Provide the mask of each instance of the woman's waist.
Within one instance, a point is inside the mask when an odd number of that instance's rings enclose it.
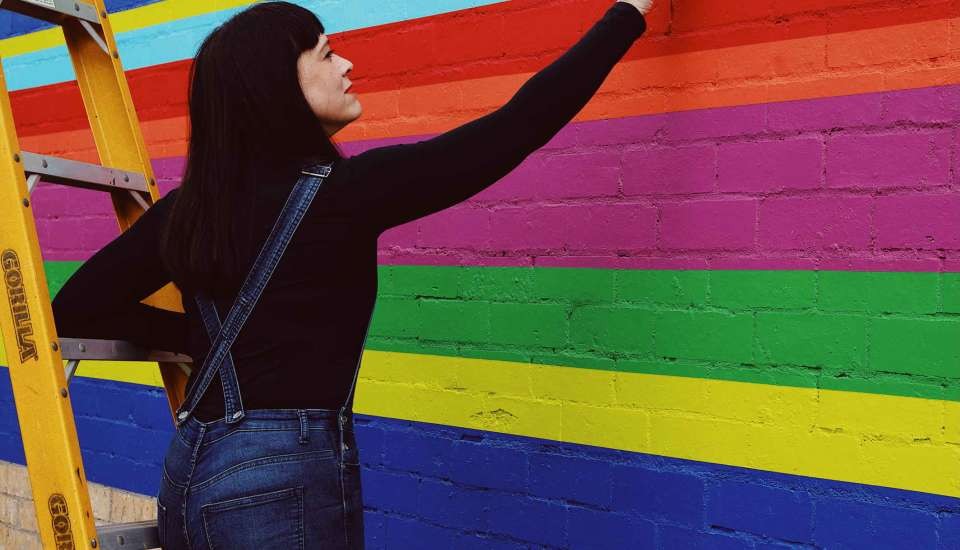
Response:
[[[349,409],[305,408],[300,409],[282,408],[258,409],[245,409],[242,419],[228,424],[223,415],[208,420],[193,414],[177,428],[179,437],[191,446],[203,437],[202,445],[206,446],[224,436],[236,431],[253,432],[289,432],[300,433],[306,431],[323,431],[353,433],[353,415]]]

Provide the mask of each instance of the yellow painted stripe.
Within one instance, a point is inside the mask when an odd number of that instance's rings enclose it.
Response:
[[[144,28],[159,24],[250,4],[254,0],[165,0],[165,1],[121,11],[110,15],[110,21],[115,34]],[[58,26],[0,40],[0,57],[8,57],[65,44],[62,32]]]
[[[364,357],[355,406],[359,413],[637,452],[747,468],[960,497],[960,402],[632,373],[614,372],[488,360],[374,351],[367,350]],[[151,363],[82,362],[80,376],[162,386],[156,366]]]
[[[960,497],[960,403],[916,398],[630,373],[623,373],[485,360],[367,351],[356,401],[358,413],[491,431],[748,468]]]
[[[157,363],[128,362],[86,361],[81,363],[78,369],[78,376],[160,387],[164,387]]]

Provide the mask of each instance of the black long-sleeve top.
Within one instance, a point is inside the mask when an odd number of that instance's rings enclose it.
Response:
[[[333,172],[322,185],[261,298],[231,349],[246,408],[340,408],[344,403],[362,347],[367,322],[374,306],[377,286],[377,240],[382,231],[458,204],[499,180],[550,139],[580,111],[646,27],[644,16],[630,4],[616,3],[572,48],[525,83],[508,103],[496,111],[433,138],[415,143],[377,148],[336,162]],[[165,270],[159,255],[160,235],[178,190],[173,190],[149,209],[136,223],[83,264],[59,292],[52,305],[60,336],[129,340],[151,348],[188,353],[199,367],[211,344],[189,290],[182,287],[184,314],[144,306],[140,301],[176,278]],[[291,174],[287,181],[268,181],[257,190],[257,210],[251,221],[264,242],[297,178]],[[208,421],[223,415],[222,391],[217,377],[196,410],[197,417]],[[213,296],[222,319],[226,316],[235,296]]]

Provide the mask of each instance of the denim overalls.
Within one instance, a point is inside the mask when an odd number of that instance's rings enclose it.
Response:
[[[351,549],[364,548],[359,459],[353,432],[352,404],[359,362],[346,401],[339,410],[315,409],[244,410],[230,347],[260,296],[323,180],[331,173],[331,163],[304,168],[223,324],[211,298],[197,295],[196,301],[211,342],[210,350],[177,415],[178,428],[164,460],[162,481],[158,497],[158,523],[161,543],[166,550],[242,550]],[[225,418],[204,424],[191,415],[206,389],[218,373],[224,390]]]

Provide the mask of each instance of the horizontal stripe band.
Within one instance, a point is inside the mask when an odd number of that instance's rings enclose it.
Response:
[[[958,134],[939,126],[960,123],[960,85],[915,90],[571,124],[497,184],[462,205],[386,233],[381,239],[381,262],[395,264],[543,265],[637,269],[814,269],[870,271],[957,271],[947,250],[960,250],[960,199],[951,187],[957,176],[955,148]],[[66,229],[67,221],[46,224],[42,242],[47,259],[83,259],[117,234],[108,199],[81,195],[82,191],[41,186],[34,194],[39,218],[100,217],[100,223],[85,223],[83,233]],[[24,149],[42,152],[77,146],[63,133],[23,139]],[[154,162],[160,181],[176,183],[183,169],[183,158],[168,158]],[[344,144],[346,154],[422,138],[377,140]],[[165,149],[170,144],[153,135],[154,149]],[[919,127],[905,127],[903,121],[912,121]]]
[[[182,19],[248,4],[251,0],[208,0],[204,2],[197,2],[193,0],[138,0],[139,5],[131,8],[129,2],[118,10],[112,9],[113,2],[105,1],[112,29],[116,35]],[[0,57],[8,58],[64,45],[63,34],[54,26],[41,21],[42,29],[26,34],[18,34],[11,24],[10,35],[0,33],[4,37],[0,42]],[[12,17],[25,18],[24,16],[5,14]]]
[[[52,29],[57,26],[42,20],[33,18],[12,11],[4,10],[0,12],[0,51],[9,46],[8,39],[15,37],[21,38],[17,41],[22,44],[26,35],[41,35],[33,38],[33,43],[37,44],[36,39],[46,37],[49,33],[40,32],[48,29]],[[163,0],[103,0],[104,7],[109,14],[113,15]],[[50,45],[56,45],[53,41]]]
[[[905,10],[850,11],[850,0],[821,2],[819,14],[772,25],[758,22],[771,16],[781,19],[804,6],[792,5],[778,6],[774,14],[764,4],[750,1],[739,15],[754,22],[753,26],[717,29],[713,25],[730,25],[717,13],[696,13],[698,20],[688,17],[697,10],[691,5],[673,11],[668,33],[665,10],[657,9],[647,17],[648,29],[623,59],[646,61],[635,69],[644,77],[635,81],[649,87],[709,84],[733,78],[792,77],[831,68],[843,68],[842,58],[855,55],[843,39],[868,30],[874,38],[886,32],[912,34],[918,30],[932,35],[906,47],[921,57],[934,47],[942,51],[946,45],[935,43],[935,37],[950,33],[943,20],[958,16],[955,10],[943,3]],[[610,5],[602,0],[589,0],[566,4],[560,9],[551,3],[522,0],[491,5],[467,22],[458,14],[440,15],[417,23],[413,29],[406,21],[385,27],[366,28],[337,37],[338,46],[363,72],[355,82],[358,91],[373,92],[530,72],[567,49]],[[733,65],[721,50],[749,47],[753,55]],[[550,31],[531,40],[523,30],[550,25]],[[910,60],[910,53],[897,50],[897,59]],[[891,52],[883,51],[867,55],[883,55],[887,63]],[[470,62],[496,58],[496,63]],[[488,40],[488,36],[503,35],[500,40]],[[383,51],[397,52],[392,56],[381,55]]]
[[[456,357],[463,356],[621,372],[631,372],[914,397],[960,402],[960,274],[725,271],[638,271],[616,270],[382,266],[379,271],[379,297],[367,347],[373,350]],[[112,368],[109,363],[85,363],[83,373],[143,384],[161,384],[154,371],[147,375],[135,367]],[[52,296],[80,264],[74,262],[45,263]]]
[[[770,43],[783,52],[740,51],[747,46],[701,51],[685,37],[664,43],[642,39],[615,68],[599,92],[579,115],[578,120],[601,119],[923,87],[960,81],[960,66],[943,59],[935,66],[916,66],[914,59],[935,56],[927,51],[897,51],[905,64],[903,68],[889,68],[881,80],[871,75],[852,76],[822,62],[822,66],[782,67],[783,59],[793,59],[787,52],[812,52],[825,60],[828,56],[823,36]],[[382,56],[381,51],[404,51],[410,43],[441,42],[457,20],[452,13],[406,33],[393,29],[371,29],[338,37],[340,53],[352,58],[359,74],[354,76],[355,91],[364,107],[365,115],[340,133],[340,139],[351,140],[433,133],[469,120],[478,111],[498,107],[543,64],[543,45],[526,40],[520,32],[515,34],[516,45],[485,41],[498,48],[476,58],[500,58],[505,51],[518,60],[513,66],[503,63],[465,63],[452,48],[432,47],[451,59],[425,59],[418,50],[410,55]],[[23,135],[85,128],[87,124],[76,86],[72,83],[12,94],[14,110]],[[180,62],[129,71],[133,96],[141,107],[141,121],[186,116],[186,88],[190,62]],[[936,20],[896,26],[906,49],[916,42],[927,44],[959,20]],[[842,40],[836,37],[830,43],[862,54],[857,44],[889,41],[890,28],[856,30]],[[554,47],[561,51],[574,42],[583,17],[564,19],[569,35]],[[761,60],[733,80],[717,72],[722,67],[743,67],[743,59]],[[40,107],[53,103],[48,96],[57,96],[63,106],[53,113]],[[455,76],[435,69],[448,64],[458,67]],[[23,72],[10,65],[6,68],[12,79]],[[521,12],[518,16],[543,18],[546,14]],[[164,51],[151,42],[146,47],[148,52]],[[895,61],[882,57],[875,60],[876,65]],[[852,21],[864,20],[859,14],[851,14]],[[800,40],[816,40],[814,44],[796,43]],[[733,81],[733,88],[716,82]],[[678,66],[689,68],[682,72],[671,69]],[[644,92],[623,94],[624,89]],[[791,80],[778,83],[788,73]],[[125,57],[125,67],[133,67]]]
[[[381,266],[378,303],[368,346],[377,350],[512,360],[593,369],[637,372],[954,400],[960,399],[960,274],[823,272],[803,271],[701,271]]]
[[[960,497],[960,403],[912,398],[631,373],[598,371],[473,359],[367,351],[354,407],[358,413],[713,463],[797,475]]]
[[[171,12],[164,3],[133,9],[114,17],[124,16],[122,27],[134,29],[124,32],[114,28],[118,47],[125,69],[135,69],[192,58],[204,38],[214,29],[252,2],[232,0],[216,3],[198,2],[187,0],[171,6]],[[369,26],[380,25],[490,4],[492,0],[433,0],[429,2],[410,2],[386,3],[376,0],[289,0],[319,14],[326,32],[332,34]],[[21,90],[74,80],[75,76],[65,46],[59,45],[3,59],[9,91]],[[8,52],[0,47],[0,55],[8,56],[12,52],[37,45],[24,37],[22,44],[10,45]],[[189,17],[168,22],[170,17],[183,14]],[[48,43],[50,37],[32,39]],[[151,25],[141,27],[138,20]],[[208,7],[198,9],[189,4]],[[54,28],[43,33],[60,31]],[[138,10],[151,10],[148,14]]]
[[[368,414],[462,427],[786,473],[960,497],[960,404],[942,401],[628,373],[615,373],[481,360],[441,358],[421,355],[372,352],[363,369],[364,382],[357,393],[356,410]]]
[[[367,532],[378,542],[384,529],[396,535],[395,527],[422,548],[454,548],[470,538],[482,537],[470,546],[488,548],[501,539],[568,548],[625,548],[642,547],[709,548],[771,545],[772,541],[821,547],[894,547],[953,548],[960,539],[960,499],[924,493],[775,473],[496,433],[357,414],[355,428],[363,468],[365,521],[378,527]],[[159,391],[132,385],[80,379],[71,387],[71,402],[76,411],[87,479],[147,495],[155,495],[161,474],[160,460],[173,433],[165,400]],[[24,463],[12,403],[0,398],[0,459]],[[10,395],[6,377],[0,375],[0,395]],[[108,398],[111,408],[101,405]]]

